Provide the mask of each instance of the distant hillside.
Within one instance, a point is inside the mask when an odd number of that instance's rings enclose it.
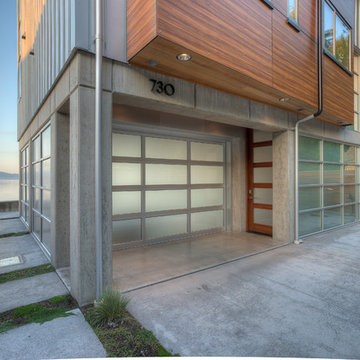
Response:
[[[17,180],[19,179],[19,175],[17,174],[12,174],[4,172],[1,172],[0,170],[0,180]]]

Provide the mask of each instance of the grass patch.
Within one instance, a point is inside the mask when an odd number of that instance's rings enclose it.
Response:
[[[150,331],[143,328],[131,314],[126,311],[120,320],[116,324],[112,323],[104,325],[95,326],[91,319],[92,304],[82,308],[85,318],[90,324],[107,352],[108,357],[143,357],[174,356],[164,348]]]
[[[29,234],[29,232],[27,231],[25,232],[10,233],[2,234],[1,233],[0,238],[10,237],[14,237],[21,236]]]
[[[82,308],[85,317],[102,343],[109,357],[143,357],[172,356],[159,342],[151,332],[143,328],[126,310],[130,299],[111,288],[104,291],[94,304]]]
[[[51,272],[55,271],[55,268],[50,264],[47,264],[38,266],[30,268],[18,270],[3,274],[0,275],[0,284],[10,281],[18,280],[26,278]]]
[[[66,313],[69,311],[79,306],[74,299],[69,295],[57,297],[41,302],[20,307],[0,314],[0,333],[10,330],[17,327],[32,323],[39,323],[41,324],[45,322],[50,321],[56,318],[71,316],[71,313]]]

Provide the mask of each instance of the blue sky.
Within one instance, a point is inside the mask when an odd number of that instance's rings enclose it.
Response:
[[[0,0],[0,29],[2,49],[2,53],[0,59],[0,171],[14,173],[18,173],[18,146],[16,133],[17,129],[17,65],[16,61],[17,53],[17,49],[16,0]]]

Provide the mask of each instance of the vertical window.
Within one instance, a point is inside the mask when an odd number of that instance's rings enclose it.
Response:
[[[49,125],[35,137],[32,142],[32,189],[33,199],[32,203],[33,219],[33,232],[39,241],[43,244],[46,249],[50,252],[50,235],[51,213],[51,157],[51,130]]]
[[[26,146],[21,152],[21,157],[20,162],[21,166],[20,175],[20,215],[23,221],[29,226],[29,185],[30,181],[29,176],[29,146]]]
[[[346,128],[358,131],[360,130],[359,123],[360,102],[359,92],[360,90],[359,85],[360,87],[359,70],[359,57],[355,56],[354,59],[353,76],[354,74],[354,124]]]
[[[334,43],[333,39],[334,35],[333,27],[334,27],[333,15],[333,11],[327,3],[325,1],[324,6],[324,46],[329,52],[333,54],[334,52]]]
[[[358,47],[359,47],[359,7],[360,9],[359,2],[360,2],[359,0],[355,0],[355,32],[354,36],[355,46]]]
[[[288,18],[292,20],[297,23],[298,23],[298,0],[288,0]]]
[[[324,48],[327,54],[333,58],[344,67],[347,69],[350,69],[350,56],[351,52],[350,43],[351,39],[350,32],[350,28],[345,22],[339,14],[332,8],[328,2],[324,2]]]

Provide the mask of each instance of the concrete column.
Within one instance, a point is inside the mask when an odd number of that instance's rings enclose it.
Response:
[[[95,94],[94,89],[79,86],[70,97],[70,267],[71,289],[72,294],[81,305],[88,303],[95,299],[96,287],[95,219],[95,110],[94,106],[95,100]],[[102,164],[103,186],[103,274],[104,288],[111,286],[112,280],[112,260],[111,193],[111,134],[112,112],[112,97],[110,93],[103,93],[102,130]]]
[[[232,191],[232,231],[237,232],[246,231],[246,203],[247,199],[246,194],[246,148],[245,129],[242,129],[240,137],[233,138],[231,143],[232,145],[231,175]]]
[[[51,261],[55,268],[61,268],[70,266],[70,220],[69,213],[70,209],[69,182],[69,121],[69,116],[58,113],[55,113],[51,118],[51,187],[52,191],[51,214]]]
[[[295,179],[294,148],[295,144],[293,131],[287,130],[289,131],[280,132],[273,134],[273,238],[286,243],[294,241],[294,201]]]

